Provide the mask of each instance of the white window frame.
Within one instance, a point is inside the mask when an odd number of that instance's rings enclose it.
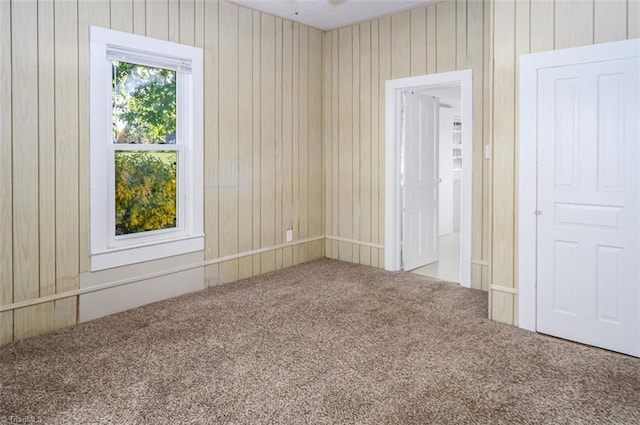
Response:
[[[202,49],[137,35],[91,26],[90,31],[90,197],[91,271],[100,270],[203,250],[204,246],[203,219],[203,90]],[[112,61],[114,57],[127,62],[176,70],[176,95],[176,145],[139,145],[113,144],[112,139]],[[115,181],[114,152],[122,150],[176,151],[178,156],[177,173],[177,222],[175,228],[119,236],[115,235]]]

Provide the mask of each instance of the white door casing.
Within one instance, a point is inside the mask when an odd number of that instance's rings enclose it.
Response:
[[[473,104],[473,70],[460,70],[443,73],[424,75],[388,80],[385,85],[385,174],[384,200],[385,204],[384,265],[385,270],[393,271],[402,270],[401,253],[401,224],[402,206],[400,180],[400,131],[401,125],[400,112],[400,99],[403,91],[453,86],[459,86],[461,94],[462,148],[464,152],[472,152]],[[471,287],[471,247],[472,217],[471,210],[473,161],[467,161],[461,173],[460,251],[460,284],[464,287]]]
[[[640,157],[638,124],[640,91],[640,42],[634,40],[526,56],[521,59],[520,210],[520,270],[519,325],[526,328],[640,357],[640,207]]]
[[[404,165],[402,186],[403,202],[402,232],[403,236],[403,269],[407,271],[420,267],[438,260],[438,240],[439,236],[438,213],[438,176],[439,163],[438,148],[439,100],[434,97],[407,91],[404,96],[403,143],[402,161]]]

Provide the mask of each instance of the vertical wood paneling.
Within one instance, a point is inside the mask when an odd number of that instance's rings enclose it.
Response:
[[[379,84],[379,89],[378,108],[379,116],[378,123],[379,127],[378,140],[378,148],[379,156],[377,176],[379,207],[378,221],[372,224],[378,228],[378,244],[384,245],[385,199],[385,163],[384,159],[385,145],[385,90],[386,80],[391,79],[391,61],[390,18],[386,17],[379,20]],[[384,267],[384,251],[381,249],[377,249],[379,267]]]
[[[468,0],[456,0],[456,69],[463,69],[467,68],[467,29],[468,31],[467,18]]]
[[[360,155],[358,159],[360,163],[360,240],[371,243],[371,167],[371,147],[372,143],[371,136],[371,23],[367,22],[359,25],[360,35],[360,50],[359,65],[360,91],[359,98],[360,106],[359,110],[360,130]],[[371,265],[371,248],[367,246],[360,246],[360,264]]]
[[[456,3],[453,1],[439,3],[436,5],[437,27],[437,59],[437,72],[446,72],[456,69]]]
[[[322,86],[322,33],[315,29],[309,29],[309,62],[308,66],[309,84],[309,91],[308,95],[309,103],[309,154],[309,182],[308,187],[309,195],[309,237],[324,236],[322,227],[323,217],[322,209],[323,177],[322,162],[323,158],[322,139],[322,110],[321,106]],[[321,240],[310,244],[309,259],[317,259],[323,256]]]
[[[493,238],[494,242],[492,283],[508,287],[514,287],[514,257],[513,253],[514,241],[514,192],[515,188],[513,180],[515,171],[513,163],[515,144],[515,76],[515,3],[507,2],[499,2],[494,5],[495,22],[494,27],[494,54],[495,58],[494,81],[494,109],[501,113],[493,119],[493,162],[493,180],[500,182],[501,189],[493,193]],[[493,317],[499,320],[508,322],[513,314],[513,297],[493,297]]]
[[[293,22],[284,20],[283,24],[282,47],[283,92],[282,115],[283,126],[282,131],[283,161],[282,169],[283,175],[282,200],[282,227],[283,231],[293,228],[293,186],[294,182],[293,165],[293,112],[294,108],[293,99]],[[293,265],[293,247],[288,247],[283,249],[283,267],[287,267]]]
[[[133,32],[140,35],[146,35],[146,1],[139,1],[133,0]]]
[[[168,40],[169,28],[168,24],[169,18],[168,0],[153,0],[149,7],[146,8],[146,32],[147,36],[164,40]],[[212,11],[215,11],[217,17],[217,12],[218,2],[208,2],[205,11],[205,17],[207,14],[211,15]],[[217,32],[213,35],[217,28],[217,18],[215,22],[211,21],[212,28],[209,28],[210,42],[216,42]]]
[[[253,108],[253,249],[259,249],[261,245],[261,171],[261,108],[262,104],[261,99],[261,13],[253,11],[253,75],[252,86],[253,94],[252,98]],[[253,275],[261,274],[261,255],[253,255]]]
[[[194,0],[180,0],[179,23],[179,39],[180,43],[191,45],[194,45],[195,37],[195,25],[194,9],[195,5]]]
[[[372,186],[371,175],[371,167],[372,163],[371,152],[372,148],[371,111],[371,23],[367,22],[360,25],[360,50],[359,65],[360,99],[359,117],[360,123],[360,205],[360,239],[365,242],[371,242],[371,190]],[[360,246],[360,264],[371,265],[371,248],[367,246]],[[426,52],[423,45],[421,52]],[[414,46],[414,39],[411,44]],[[424,66],[426,67],[426,60]]]
[[[76,290],[79,273],[89,271],[89,147],[88,26],[93,25],[204,47],[204,113],[205,259],[214,259],[284,242],[284,229],[296,227],[295,239],[323,235],[323,194],[322,85],[322,32],[308,27],[293,23],[226,2],[195,0],[43,0],[39,2],[0,2],[1,48],[5,60],[0,65],[0,87],[4,99],[13,99],[0,105],[3,156],[0,161],[0,235],[11,242],[0,247],[0,304]],[[77,296],[0,314],[0,344],[71,324],[76,322]],[[210,284],[234,280],[293,263],[294,247],[206,267],[205,278]],[[322,256],[324,249],[322,241],[295,247],[298,262]]]
[[[594,16],[594,7],[593,0],[565,0],[565,1],[555,1],[555,49],[559,49],[585,45],[592,44],[594,39],[594,30],[593,26]]]
[[[38,84],[38,92],[37,96],[38,106],[38,160],[39,164],[38,175],[39,250],[40,296],[54,295],[56,278],[55,263],[55,195],[56,191],[55,184],[55,102],[54,79],[54,8],[53,1],[40,1],[38,5],[38,58],[37,62]]]
[[[13,170],[12,157],[12,131],[11,102],[5,101],[0,103],[0,149],[3,153],[0,157],[0,241],[12,241],[0,243],[0,305],[6,305],[13,302],[13,235],[12,174]],[[2,99],[12,99],[11,48],[12,39],[11,28],[11,5],[7,2],[0,2],[0,56],[7,59],[0,60],[0,95]],[[13,311],[0,313],[0,345],[13,340]]]
[[[179,42],[180,36],[180,0],[168,0],[168,40],[174,42]],[[225,3],[223,2],[219,2],[220,4]]]
[[[204,4],[205,0],[195,0],[194,11],[194,24],[195,42],[195,46],[203,48],[205,44],[204,37],[205,31],[204,27],[205,23],[204,14]]]
[[[55,1],[55,77],[56,93],[55,106],[57,111],[65,111],[65,114],[56,113],[55,122],[56,152],[56,240],[56,293],[77,289],[79,268],[78,189],[78,80],[78,20],[76,4],[66,1]],[[55,327],[61,327],[75,323],[76,317],[76,298],[55,301]]]
[[[275,203],[275,105],[275,17],[262,14],[261,21],[261,144],[261,189],[260,193],[261,199],[261,246],[266,247],[274,245],[275,241]],[[275,269],[275,252],[269,252],[261,255],[261,271],[264,273]]]
[[[352,39],[352,98],[351,102],[352,108],[352,142],[353,140],[351,159],[352,157],[352,177],[353,197],[352,201],[353,209],[352,239],[356,240],[360,240],[361,201],[360,180],[360,74],[360,35],[359,26],[353,26]],[[360,263],[360,247],[354,243],[352,246],[352,261],[356,263]]]
[[[275,125],[275,209],[275,221],[274,225],[275,241],[275,245],[281,245],[284,240],[282,228],[282,212],[283,208],[282,201],[283,169],[282,116],[282,105],[283,101],[282,94],[283,79],[282,64],[282,59],[283,55],[282,48],[282,19],[276,16],[275,23]],[[275,269],[282,269],[283,257],[282,249],[275,250]]]
[[[397,14],[391,16],[391,50],[392,58],[391,62],[392,68],[391,78],[400,78],[410,75],[411,62],[410,58],[411,48],[411,38],[410,11]]]
[[[115,30],[126,32],[133,32],[133,4],[134,0],[111,0],[110,3],[111,28]]]
[[[531,52],[536,52],[552,50],[554,45],[554,2],[536,1],[532,1],[530,5],[530,14],[531,18],[530,27],[534,29],[531,33]]]
[[[422,75],[427,72],[426,29],[427,29],[426,18],[426,8],[419,8],[411,11],[410,23],[411,39],[410,43],[411,47],[410,57],[411,61],[411,75]]]
[[[219,58],[218,39],[219,30],[218,23],[218,2],[206,2],[204,11],[205,17],[205,40],[204,73],[204,162],[204,205],[206,213],[204,217],[205,237],[205,259],[219,258],[219,214],[218,210],[219,202],[219,184],[218,165],[219,149],[218,116],[219,105],[218,78],[219,74],[218,69]],[[205,267],[205,278],[207,285],[218,284],[219,268],[218,264]]]
[[[239,56],[238,69],[238,100],[239,104],[238,121],[239,153],[238,152],[239,168],[238,197],[238,230],[239,234],[238,247],[239,252],[244,252],[252,250],[253,182],[253,144],[252,140],[253,126],[253,109],[252,86],[248,83],[252,80],[253,52],[252,48],[253,38],[253,20],[251,10],[241,7],[239,11],[239,17],[238,33],[239,39],[238,52]],[[242,279],[253,275],[253,257],[245,257],[238,260],[239,273],[238,277]]]
[[[220,67],[219,78],[219,97],[224,100],[224,106],[219,109],[219,185],[219,255],[225,256],[234,254],[238,252],[238,179],[239,175],[238,140],[238,15],[238,7],[228,2],[221,2],[219,8],[220,36],[219,49],[220,63],[226,66]],[[220,264],[220,277],[223,282],[235,281],[238,277],[238,261],[234,260]]]
[[[54,322],[52,321],[53,303],[46,303],[42,304],[15,310],[14,312],[15,324],[15,339],[20,339],[29,337],[48,332],[54,329]]]
[[[332,37],[330,32],[324,32],[322,42],[323,66],[322,82],[323,90],[322,94],[323,112],[323,132],[324,156],[324,179],[325,183],[324,202],[324,234],[332,234],[332,210],[333,182],[332,161],[333,157],[332,152],[332,113],[331,108],[332,104],[331,100],[332,96],[332,64],[331,57]],[[331,241],[326,242],[324,255],[329,258],[333,258],[333,245]]]
[[[332,75],[331,102],[332,106],[331,110],[332,118],[331,135],[332,133],[332,163],[333,167],[332,171],[333,187],[332,195],[333,197],[331,213],[333,217],[332,228],[332,235],[336,235],[340,236],[340,215],[339,217],[340,205],[340,157],[339,122],[339,93],[340,87],[339,52],[339,31],[335,29],[332,33],[331,45]],[[331,241],[332,247],[333,258],[340,258],[340,244],[336,241]]]
[[[517,58],[520,53],[638,37],[638,0],[593,0],[542,2],[479,2],[464,0],[445,2],[325,33],[224,2],[193,0],[107,0],[97,1],[47,0],[39,2],[0,2],[0,48],[5,59],[0,65],[0,90],[5,101],[0,106],[0,143],[5,154],[0,159],[0,237],[13,242],[0,246],[0,304],[77,288],[78,273],[88,271],[88,25],[93,24],[203,46],[205,53],[205,223],[207,260],[281,243],[287,228],[294,228],[294,239],[329,234],[381,244],[384,240],[384,84],[388,78],[471,67],[474,71],[474,139],[473,258],[492,261],[491,276],[483,276],[481,284],[515,285],[516,210]],[[0,314],[0,343],[75,323],[76,297]],[[206,278],[214,283],[248,276],[317,257],[320,243],[255,256],[206,268]],[[325,247],[327,255],[383,267],[383,250],[330,241]],[[491,317],[511,323],[517,313],[513,294],[493,293]],[[482,159],[484,143],[493,145],[492,161]],[[494,36],[490,38],[490,17],[494,17]],[[475,267],[473,285],[480,273]],[[218,9],[223,8],[220,27]]]
[[[293,175],[299,176],[300,164],[299,152],[300,142],[300,107],[299,103],[300,83],[299,65],[300,59],[300,25],[297,23],[293,23],[293,36],[292,40],[293,44],[292,57],[293,64],[292,83],[292,91],[294,102],[292,117],[293,117],[292,136],[292,163]],[[299,179],[294,179],[292,187],[293,209],[293,227],[294,239],[299,238],[300,232],[300,206],[299,202],[300,196],[300,183]],[[292,262],[295,266],[300,263],[300,250],[297,245],[292,248]]]
[[[352,88],[351,84],[352,74],[352,27],[347,27],[338,31],[339,44],[339,94],[338,98],[339,108],[339,198],[339,236],[345,238],[353,238],[353,207],[352,203],[353,197],[352,172]],[[352,261],[352,249],[350,244],[340,241],[339,259],[346,261]]]
[[[517,59],[524,54],[530,53],[530,8],[528,4],[524,2],[517,2],[515,10],[515,54]],[[515,192],[518,185],[518,168],[519,148],[518,143],[514,143],[512,163],[514,164],[514,171],[513,182],[514,186],[513,201],[514,232],[513,243],[513,274],[514,287],[518,286],[517,280],[518,274],[518,235],[517,228],[518,206],[517,197]],[[515,105],[514,128],[515,134],[514,139],[518,137],[519,129],[519,102],[516,100]],[[516,60],[515,85],[513,90],[515,98],[517,99],[518,95],[518,84],[520,72],[518,59]],[[517,306],[515,297],[511,297],[514,299],[513,314],[515,319]]]
[[[599,43],[623,40],[627,38],[627,26],[623,24],[626,20],[627,10],[627,1],[623,0],[595,0],[594,5],[594,42]],[[639,15],[636,19],[640,19]]]
[[[371,242],[376,244],[380,242],[379,224],[379,213],[381,208],[384,208],[384,200],[380,200],[380,193],[378,188],[379,180],[379,165],[381,161],[382,154],[379,148],[380,145],[379,140],[384,137],[384,132],[380,134],[379,115],[379,103],[384,101],[384,91],[380,92],[379,53],[380,38],[379,37],[379,21],[374,19],[371,23],[371,116],[371,163],[370,167],[371,173]],[[371,266],[378,267],[379,265],[378,248],[371,248]]]
[[[309,237],[309,101],[309,28],[305,26],[299,26],[299,53],[298,76],[299,85],[298,94],[299,103],[298,105],[299,113],[298,142],[299,146],[298,151],[298,169],[299,183],[298,187],[299,223],[299,238],[304,239]],[[298,247],[300,262],[308,261],[309,255],[308,245],[307,244]]]
[[[13,138],[13,161],[17,166],[13,167],[13,198],[14,300],[18,302],[39,297],[39,244],[38,229],[39,225],[38,208],[39,195],[38,190],[38,128],[32,123],[38,113],[37,34],[37,4],[33,2],[21,2],[13,5],[11,12],[14,29],[12,40],[12,74],[20,77],[13,79],[12,96],[13,132],[21,136]]]

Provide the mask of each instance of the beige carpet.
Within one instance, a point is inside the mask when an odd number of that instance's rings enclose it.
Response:
[[[29,416],[45,423],[184,424],[536,424],[640,424],[640,359],[553,339],[486,320],[486,294],[409,273],[395,273],[329,260],[321,260],[240,282],[169,300],[0,348],[0,423]]]

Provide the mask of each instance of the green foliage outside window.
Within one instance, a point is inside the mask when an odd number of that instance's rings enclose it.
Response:
[[[176,152],[136,152],[118,151],[115,156],[116,236],[175,227],[176,223]]]
[[[176,227],[177,215],[177,166],[177,152],[169,150],[165,151],[143,151],[115,150],[115,235],[124,235],[164,229]],[[113,143],[118,144],[175,144],[176,128],[176,72],[169,70],[124,62],[114,61],[112,65],[112,93]]]
[[[115,143],[131,143],[154,144],[171,143],[175,140],[176,120],[176,72],[169,70],[116,61],[113,65],[112,93],[113,101],[113,134]]]

